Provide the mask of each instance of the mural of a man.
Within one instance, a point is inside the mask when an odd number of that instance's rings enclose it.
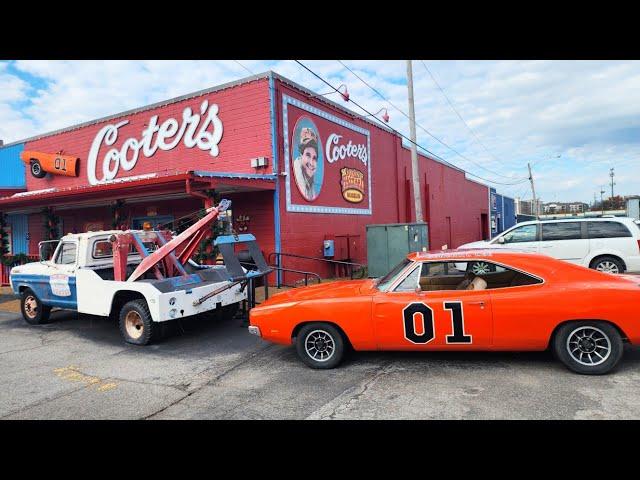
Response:
[[[298,147],[299,155],[293,162],[293,166],[296,183],[302,195],[307,201],[311,201],[315,199],[319,192],[316,192],[314,185],[318,159],[318,137],[315,131],[310,128],[306,127],[301,129],[300,135],[300,139]]]

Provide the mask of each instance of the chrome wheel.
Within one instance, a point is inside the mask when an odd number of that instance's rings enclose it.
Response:
[[[138,312],[134,311],[131,311],[126,314],[125,321],[125,328],[128,335],[133,339],[137,339],[141,337],[144,331],[144,324],[142,318]]]
[[[608,336],[601,330],[595,327],[586,326],[579,327],[572,331],[567,338],[566,347],[571,357],[577,362],[586,366],[595,366],[605,362],[611,353],[611,342]]]
[[[34,319],[38,313],[38,304],[37,299],[32,295],[30,295],[25,298],[24,303],[24,309],[26,314],[30,319]]]
[[[618,266],[613,262],[609,261],[601,261],[603,262],[599,262],[596,266],[596,270],[607,273],[617,274],[620,273],[619,270]]]
[[[314,330],[306,336],[304,344],[306,354],[315,361],[322,362],[328,361],[333,355],[335,351],[335,343],[333,337],[328,332],[321,330]]]
[[[490,272],[490,268],[488,264],[485,262],[475,262],[471,269],[472,273],[477,274],[486,274]]]

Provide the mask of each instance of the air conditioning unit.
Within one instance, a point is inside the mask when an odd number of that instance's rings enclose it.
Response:
[[[259,157],[251,159],[251,167],[254,168],[260,168],[267,167],[268,165],[268,158],[266,157]]]

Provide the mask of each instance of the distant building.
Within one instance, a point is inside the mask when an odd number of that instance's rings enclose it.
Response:
[[[542,210],[544,214],[576,214],[583,213],[589,209],[589,204],[582,202],[551,202],[543,205],[543,209]]]
[[[535,216],[536,212],[534,208],[533,200],[522,200],[518,198],[515,201],[516,215],[530,215]],[[538,213],[543,213],[543,208],[542,203],[540,200],[536,200],[538,207]]]

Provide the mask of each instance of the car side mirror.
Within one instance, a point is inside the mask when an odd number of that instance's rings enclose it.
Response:
[[[498,243],[500,244],[504,244],[505,242],[505,238],[503,236],[499,236],[501,237],[498,237],[497,242]]]

